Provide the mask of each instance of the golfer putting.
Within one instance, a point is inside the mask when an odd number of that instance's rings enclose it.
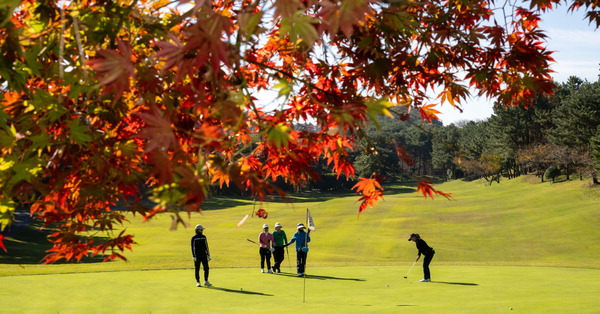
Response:
[[[209,275],[209,265],[208,263],[211,259],[208,244],[206,237],[203,233],[204,227],[198,223],[195,228],[195,235],[191,239],[191,247],[195,268],[195,278],[197,283],[197,287],[202,287],[199,274],[200,265],[201,263],[204,271],[204,285],[208,287],[213,285],[208,281]]]
[[[294,234],[289,243],[285,244],[286,247],[290,245],[295,242],[296,243],[297,263],[297,276],[304,276],[307,257],[308,249],[307,243],[311,241],[310,236],[310,228],[307,233],[305,230],[306,228],[303,223],[298,223],[297,228],[297,232]]]
[[[426,242],[417,234],[413,233],[409,237],[408,241],[414,241],[418,250],[418,254],[415,263],[420,259],[421,255],[424,255],[423,266],[424,278],[419,282],[430,282],[431,280],[429,265],[435,254],[434,248],[428,246]],[[406,277],[407,279],[408,272]],[[414,262],[413,265],[414,267]]]

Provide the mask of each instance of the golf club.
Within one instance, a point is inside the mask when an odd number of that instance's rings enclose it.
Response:
[[[409,269],[407,273],[404,277],[404,279],[407,279],[407,277],[410,272],[416,263],[417,261],[416,259],[415,261]]]
[[[246,240],[255,244],[259,245],[260,244],[252,240],[248,239]]]

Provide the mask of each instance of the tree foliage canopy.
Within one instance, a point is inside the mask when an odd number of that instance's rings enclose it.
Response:
[[[529,104],[537,93],[550,93],[554,87],[550,77],[551,52],[544,49],[545,34],[538,27],[540,11],[552,9],[560,0],[538,0],[525,3],[505,3],[503,8],[484,0],[415,1],[339,0],[241,0],[187,1],[105,0],[54,1],[11,0],[0,3],[0,222],[5,229],[17,204],[30,204],[31,213],[48,224],[58,224],[58,231],[50,237],[54,245],[44,262],[80,260],[83,256],[102,254],[109,260],[121,257],[134,241],[131,235],[112,233],[113,227],[126,219],[123,213],[112,209],[126,199],[127,209],[148,219],[161,210],[195,211],[207,197],[209,184],[234,184],[261,199],[277,190],[271,183],[281,178],[296,185],[318,177],[311,167],[324,158],[338,176],[352,177],[356,173],[347,152],[364,136],[368,123],[383,115],[403,117],[411,111],[419,112],[423,121],[435,121],[438,103],[447,103],[458,108],[469,92],[468,87],[505,105]],[[377,176],[361,179],[355,188],[361,195],[360,211],[383,197]],[[571,2],[571,8],[586,7],[590,21],[599,23],[596,1],[582,0]],[[139,204],[141,182],[149,187],[156,207],[149,209]],[[270,106],[258,105],[261,91],[275,91],[280,98]],[[435,194],[427,180],[418,186],[425,196]],[[311,130],[298,129],[294,125],[308,121],[316,126]],[[99,232],[107,234],[101,242],[91,236]]]

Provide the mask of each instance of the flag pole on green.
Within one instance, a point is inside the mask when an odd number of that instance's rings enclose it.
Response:
[[[306,224],[308,229],[305,235],[304,247],[307,248],[308,237],[308,233],[311,231],[317,230],[315,225],[311,214],[310,213],[309,209],[307,207],[307,211]],[[303,302],[305,302],[306,286],[306,264],[304,267],[304,271],[303,275],[304,279],[303,298]]]

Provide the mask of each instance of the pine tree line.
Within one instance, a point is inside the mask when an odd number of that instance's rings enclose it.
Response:
[[[432,164],[440,175],[447,179],[464,177],[471,178],[484,178],[491,182],[499,182],[501,177],[511,178],[525,174],[535,174],[542,180],[554,180],[562,175],[567,181],[576,176],[581,179],[590,178],[598,184],[597,175],[600,170],[600,81],[592,83],[571,76],[566,83],[559,84],[554,95],[537,99],[533,106],[527,108],[523,106],[506,108],[499,106],[495,106],[493,115],[485,121],[460,123],[438,128],[432,145]]]

